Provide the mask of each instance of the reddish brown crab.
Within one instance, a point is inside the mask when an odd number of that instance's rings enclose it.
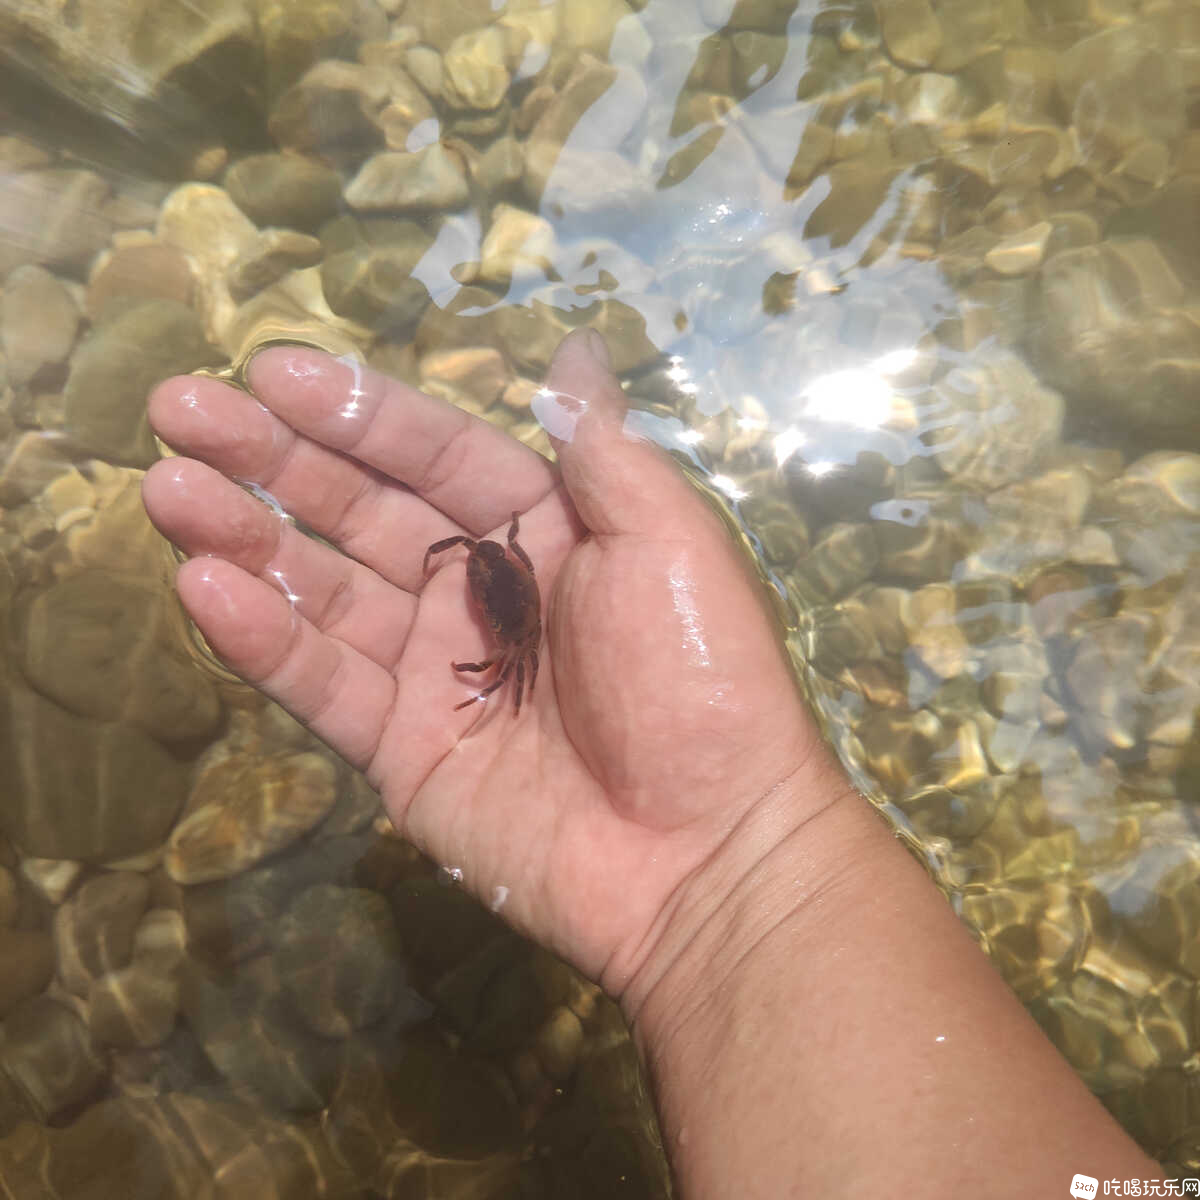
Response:
[[[524,687],[526,659],[530,665],[529,694],[533,694],[539,664],[537,648],[541,637],[540,596],[531,559],[515,539],[519,529],[519,513],[513,512],[507,539],[513,557],[507,555],[503,546],[491,540],[476,540],[460,535],[444,539],[429,546],[424,558],[423,571],[427,575],[431,556],[459,544],[468,547],[467,573],[473,600],[492,633],[498,653],[480,662],[450,664],[456,672],[482,672],[494,666],[498,667],[496,678],[478,694],[453,707],[458,710],[483,699],[502,686],[516,667],[515,711],[519,714]]]

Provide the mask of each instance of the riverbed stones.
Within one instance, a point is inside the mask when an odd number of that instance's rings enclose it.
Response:
[[[169,840],[164,865],[172,879],[185,885],[230,878],[282,850],[307,833],[331,811],[336,799],[336,769],[322,754],[306,753],[271,757],[261,761],[236,757],[215,765],[202,774],[189,799],[189,814],[175,827]]]
[[[218,362],[219,354],[208,341],[198,316],[190,309],[167,299],[137,303],[113,314],[87,336],[74,356],[63,393],[63,415],[72,442],[88,453],[125,465],[147,466],[157,455],[145,414],[145,399],[151,388],[169,376]]]
[[[1029,473],[1056,442],[1062,428],[1063,400],[1055,391],[1042,386],[1016,354],[1000,353],[952,370],[934,389],[935,400],[955,414],[955,422],[931,437],[939,464],[952,478],[985,490],[1013,482]]]
[[[0,827],[23,852],[44,858],[102,862],[136,854],[162,842],[186,796],[188,763],[137,727],[75,715],[10,677],[5,683],[0,724],[0,749],[11,770],[11,791],[0,813]]]
[[[0,1049],[0,1072],[18,1086],[34,1118],[43,1122],[92,1095],[104,1079],[104,1062],[91,1044],[86,1027],[76,1014],[66,1005],[46,996],[25,1001],[7,1015],[4,1022],[5,1039]]]
[[[616,69],[587,55],[583,55],[560,91],[554,95],[532,128],[527,142],[525,183],[530,197],[536,201],[541,195],[560,154],[583,114],[612,87],[617,77]],[[623,119],[615,129],[603,133],[608,145],[595,146],[591,149],[610,149],[620,142],[620,127],[628,124]]]
[[[114,226],[103,213],[112,191],[108,182],[91,170],[54,167],[0,175],[0,210],[6,235],[0,247],[0,279],[21,265],[40,265],[53,269],[80,270],[108,241]]]
[[[376,891],[317,884],[298,895],[276,929],[279,972],[291,1005],[309,1030],[326,1038],[341,1038],[381,1020],[396,1010],[404,981],[402,949],[393,916],[386,901]]]
[[[122,1050],[145,1049],[161,1045],[174,1030],[180,1009],[181,987],[177,969],[182,958],[182,947],[176,944],[167,951],[160,947],[150,951],[135,949],[134,959],[129,965],[103,973],[92,980],[87,993],[88,1025],[94,1039],[102,1045]],[[158,910],[181,934],[183,926],[176,912]],[[138,942],[142,942],[140,924]]]
[[[169,190],[75,170],[30,143],[0,138],[17,270],[42,269],[101,332],[132,304],[165,302],[192,310],[207,341],[240,360],[261,339],[302,337],[391,370],[531,441],[529,402],[564,331],[583,324],[605,329],[631,405],[655,425],[759,547],[790,629],[788,644],[857,784],[898,805],[928,860],[1020,992],[1120,1110],[1179,1149],[1191,1086],[1178,1080],[1193,1048],[1186,792],[1196,770],[1195,215],[1200,142],[1185,130],[1196,27],[1184,5],[1051,4],[1032,33],[1019,6],[907,1],[798,13],[785,1],[700,2],[701,31],[663,19],[665,8],[582,2],[301,0],[302,27],[230,0],[213,31],[231,54],[214,97],[278,144],[231,142],[198,153]],[[20,650],[2,704],[19,715],[1,750],[14,765],[12,805],[0,806],[18,889],[3,929],[31,935],[23,949],[39,992],[48,933],[36,924],[49,907],[77,920],[76,899],[96,878],[147,871],[155,907],[139,923],[131,956],[54,995],[70,997],[120,1096],[157,1097],[61,1111],[65,1128],[0,1139],[0,1181],[17,1195],[35,1146],[65,1196],[79,1178],[108,1182],[98,1147],[137,1120],[143,1160],[170,1163],[163,1194],[195,1195],[205,1179],[258,1170],[260,1181],[312,1155],[300,1190],[506,1187],[569,1192],[568,1162],[635,1162],[642,1137],[604,1100],[635,1086],[627,1038],[549,992],[469,899],[389,845],[356,865],[377,801],[344,785],[295,824],[255,810],[250,762],[292,760],[316,750],[303,731],[268,730],[233,684],[221,684],[231,732],[198,768],[140,728],[70,710],[100,700],[56,667],[30,688]],[[60,388],[79,357],[61,322],[26,331],[0,364],[0,548],[24,589],[48,591],[81,567],[142,583],[162,571],[137,496],[137,465],[117,479],[91,446],[45,435],[70,432]],[[330,1175],[310,1119],[256,1121],[248,1105],[215,1104],[187,1093],[218,1078],[273,1105],[324,1111],[357,1178]],[[494,1050],[479,1078],[507,1077],[484,1108],[510,1131],[493,1164],[448,1106],[475,1097],[477,1061],[428,1103],[460,1054]],[[461,183],[416,207],[379,153],[461,158]],[[420,1008],[394,976],[388,917],[403,931],[407,971],[441,1003],[435,1034],[409,1027]],[[29,1109],[0,1070],[0,1131]],[[186,954],[214,972],[212,991],[178,987]],[[1100,466],[1063,438],[1108,439],[1112,461]],[[181,1131],[208,1155],[202,1170],[171,1157]],[[204,36],[180,84],[213,75]],[[814,380],[828,381],[830,418],[812,420]],[[337,912],[335,946],[309,909]],[[180,882],[156,865],[167,860],[208,882]],[[216,972],[244,972],[254,986],[230,990]],[[242,51],[271,66],[261,88]],[[533,1127],[541,1155],[512,1152]],[[57,221],[52,246],[30,221]]]
[[[135,932],[149,901],[150,886],[145,876],[135,872],[116,871],[100,874],[85,882],[55,914],[55,943],[59,976],[65,988],[81,997],[86,997],[90,986],[99,976],[128,965],[132,956]]]
[[[385,152],[369,158],[355,177],[346,187],[345,200],[352,208],[362,211],[389,211],[406,212],[430,210],[439,211],[460,208],[469,197],[466,175],[460,156],[439,143],[414,152]]]
[[[33,687],[71,713],[103,722],[118,722],[135,726],[161,741],[175,743],[203,740],[214,731],[219,713],[215,690],[173,640],[174,627],[168,607],[169,600],[158,587],[101,571],[78,572],[19,600],[16,614],[17,652],[21,668]]]
[[[278,152],[247,156],[232,164],[225,176],[224,186],[235,203],[260,227],[279,226],[310,233],[317,231],[322,223],[336,215],[341,202],[341,180],[337,173],[318,159],[295,153]]]
[[[943,44],[943,34],[937,18],[928,0],[880,0],[877,5],[884,43],[892,57],[903,66],[914,68],[928,68],[933,65]]]
[[[1043,320],[1030,331],[1030,348],[1049,379],[1079,403],[1101,404],[1107,417],[1124,427],[1184,438],[1185,447],[1194,442],[1191,414],[1191,378],[1200,363],[1200,326],[1184,309],[1182,283],[1156,243],[1146,238],[1129,238],[1063,252],[1052,257],[1041,273],[1040,302]]]
[[[382,140],[378,116],[389,101],[389,84],[387,72],[381,68],[327,58],[317,63],[277,100],[269,118],[269,130],[281,148],[301,153],[327,154],[342,157],[379,145]]]
[[[99,257],[88,284],[86,306],[89,317],[100,324],[108,304],[140,300],[166,300],[190,308],[195,293],[196,278],[186,256],[176,248],[147,237],[144,241],[126,243]]]
[[[0,343],[5,355],[9,383],[15,387],[26,387],[43,368],[57,367],[65,361],[74,343],[80,316],[76,301],[66,287],[44,268],[31,265],[14,270],[5,281],[0,306]]]
[[[50,981],[54,971],[55,954],[53,941],[47,931],[27,929],[2,929],[0,933],[0,1020],[22,1001],[39,994]]]
[[[480,110],[496,109],[509,91],[510,77],[506,62],[506,39],[501,28],[495,24],[457,36],[448,48],[443,58],[444,78],[443,93],[447,102],[457,108]]]
[[[322,246],[317,238],[286,229],[268,229],[263,231],[258,242],[230,265],[227,276],[230,293],[235,300],[242,300],[261,291],[290,273],[318,265],[322,258]]]
[[[416,222],[344,216],[323,227],[321,237],[325,255],[321,265],[321,283],[326,301],[334,312],[372,330],[398,338],[408,337],[431,304],[427,287],[411,273],[432,243],[431,233]]]
[[[259,0],[254,9],[263,46],[268,93],[276,96],[318,61],[341,58],[360,40],[386,36],[387,22],[384,12],[371,0]]]

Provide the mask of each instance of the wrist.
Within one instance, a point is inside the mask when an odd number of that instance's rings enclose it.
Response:
[[[663,1045],[683,1034],[695,1038],[706,1021],[719,1028],[723,1020],[722,997],[757,958],[775,952],[771,944],[782,929],[798,932],[807,922],[820,920],[834,897],[848,894],[868,866],[864,861],[868,846],[891,840],[880,819],[857,792],[822,746],[809,762],[747,812],[712,854],[675,893],[652,934],[652,949],[621,993],[620,1003],[644,1056],[652,1063]]]

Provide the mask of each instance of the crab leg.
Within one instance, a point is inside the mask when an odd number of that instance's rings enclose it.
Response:
[[[481,672],[487,670],[498,661],[500,661],[499,657],[494,657],[475,663],[451,663],[452,669],[461,672]]]
[[[485,698],[498,689],[507,680],[516,659],[506,656],[502,661],[501,668],[495,680],[476,695],[454,706],[455,711],[459,710]]]
[[[430,545],[425,554],[423,564],[423,576],[428,574],[429,561],[432,556],[458,544],[465,544],[470,551],[474,551],[478,544],[475,540],[463,535],[456,535],[442,540]]]
[[[531,574],[535,574],[533,564],[525,550],[517,543],[516,538],[519,528],[518,513],[514,512],[512,516],[512,523],[508,531],[507,540],[510,548],[527,568]]]

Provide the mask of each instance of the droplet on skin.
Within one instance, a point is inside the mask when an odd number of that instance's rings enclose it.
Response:
[[[579,416],[587,410],[587,402],[580,398],[563,392],[557,392],[547,387],[541,387],[534,393],[530,405],[532,413],[549,436],[561,442],[572,442]]]
[[[337,357],[336,361],[340,364],[347,367],[353,374],[354,384],[348,391],[348,399],[337,411],[337,415],[346,420],[353,421],[361,418],[363,409],[362,399],[365,395],[365,390],[363,386],[363,363],[351,353]]]

